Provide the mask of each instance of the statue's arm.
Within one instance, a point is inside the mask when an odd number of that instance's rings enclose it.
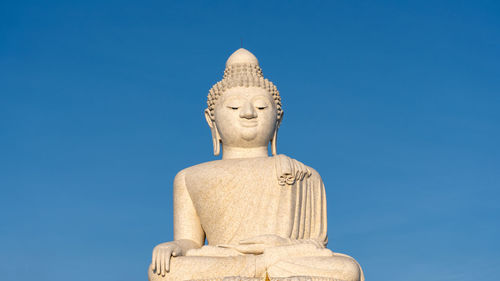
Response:
[[[162,243],[153,248],[151,270],[156,274],[165,276],[170,270],[170,260],[172,256],[181,256],[185,255],[187,251],[191,249],[200,248],[204,243],[205,236],[201,224],[186,186],[185,179],[185,169],[177,174],[174,181],[174,196],[173,200],[174,214],[174,241]]]
[[[186,171],[184,170],[176,175],[174,182],[173,200],[174,228],[174,241],[185,241],[186,244],[191,244],[192,248],[199,248],[204,244],[205,234],[201,226],[200,220],[196,211],[192,200],[186,185]]]
[[[256,236],[246,239],[240,241],[239,244],[233,245],[218,245],[225,248],[231,248],[245,254],[262,254],[265,249],[269,248],[285,246],[298,245],[304,245],[302,244],[312,245],[314,248],[321,249],[325,248],[324,244],[316,239],[292,239],[287,237],[283,237],[275,234],[265,234]]]

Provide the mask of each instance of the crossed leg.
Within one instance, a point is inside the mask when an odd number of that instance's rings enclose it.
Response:
[[[281,277],[304,276],[312,276],[338,280],[351,281],[364,281],[363,271],[357,262],[352,258],[346,255],[334,253],[333,256],[325,257],[326,256],[316,257],[295,257],[282,260],[270,266],[267,271],[270,277]]]

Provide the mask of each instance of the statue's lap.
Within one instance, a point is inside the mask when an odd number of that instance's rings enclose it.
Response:
[[[173,257],[170,262],[170,272],[165,276],[154,274],[150,266],[149,275],[151,281],[166,281],[189,280],[201,279],[206,280],[221,280],[226,277],[235,276],[247,278],[261,277],[265,277],[267,272],[268,276],[272,278],[277,278],[297,276],[308,277],[315,279],[355,281],[360,280],[360,268],[356,261],[351,257],[339,254],[334,254],[331,256],[319,256],[293,257],[282,259],[269,265],[267,263],[273,258],[262,255],[247,255],[227,257],[211,257],[187,256]]]

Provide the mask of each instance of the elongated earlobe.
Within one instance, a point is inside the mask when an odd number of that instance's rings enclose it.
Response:
[[[220,153],[220,149],[221,139],[216,126],[215,123],[212,129],[212,138],[213,142],[214,156],[218,156]]]
[[[211,130],[213,143],[214,155],[217,156],[220,154],[220,149],[221,139],[217,129],[216,124],[212,115],[209,109],[205,109],[204,113],[207,123],[209,126]]]
[[[276,122],[276,128],[274,132],[273,136],[271,140],[271,151],[273,156],[277,155],[277,138],[278,130],[283,118],[283,111],[281,111]]]
[[[277,137],[278,127],[277,127],[273,135],[273,138],[271,140],[271,147],[272,155],[275,156],[277,155]]]

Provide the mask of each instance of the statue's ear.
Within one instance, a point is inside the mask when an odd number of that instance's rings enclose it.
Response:
[[[213,143],[214,155],[217,156],[220,154],[220,147],[221,139],[217,129],[216,124],[212,117],[213,117],[209,109],[207,107],[204,112],[205,117],[208,124],[211,129]]]
[[[214,128],[214,121],[211,113],[209,109],[207,109],[209,108],[205,109],[204,113],[206,120],[206,121],[210,128]]]
[[[277,129],[278,129],[283,119],[284,113],[284,111],[281,111],[279,115],[278,113],[277,122]]]

